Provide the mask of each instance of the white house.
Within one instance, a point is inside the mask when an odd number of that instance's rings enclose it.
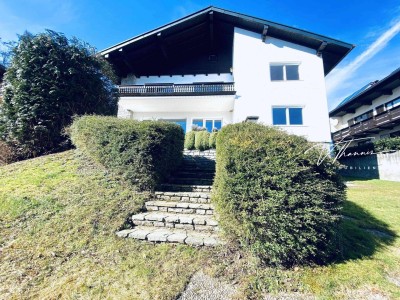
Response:
[[[198,12],[113,46],[100,52],[114,67],[120,79],[119,91],[120,95],[118,117],[143,120],[150,119],[168,120],[181,124],[185,131],[190,131],[193,125],[204,126],[210,131],[214,128],[218,129],[227,124],[251,120],[285,128],[289,132],[305,136],[313,142],[329,142],[331,139],[324,77],[351,51],[353,45],[316,34],[269,21],[213,7],[209,7]]]
[[[334,141],[349,140],[356,140],[352,143],[365,143],[376,139],[400,136],[400,67],[381,80],[373,82],[360,89],[345,99],[334,109],[330,113],[332,128],[332,137]]]

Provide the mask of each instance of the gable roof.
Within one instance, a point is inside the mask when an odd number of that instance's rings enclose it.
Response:
[[[400,67],[384,78],[379,81],[375,81],[370,83],[348,97],[343,100],[340,104],[329,113],[330,117],[342,116],[348,113],[354,113],[356,108],[365,105],[371,105],[373,100],[383,95],[391,95],[392,90],[400,86]]]
[[[260,38],[263,31],[267,31],[266,35],[314,49],[318,52],[322,52],[325,76],[354,48],[354,45],[347,43],[321,35],[259,18],[254,17],[211,6],[197,12],[160,27],[117,44],[110,47],[99,52],[100,55],[118,56],[118,51],[130,51],[135,48],[148,47],[152,43],[157,43],[157,37],[168,38],[181,35],[183,39],[188,37],[189,32],[192,32],[191,37],[208,35],[201,29],[203,24],[206,30],[208,30],[210,21],[214,24],[229,24],[230,26],[242,28],[251,31],[260,33]],[[129,61],[124,64],[129,66]]]

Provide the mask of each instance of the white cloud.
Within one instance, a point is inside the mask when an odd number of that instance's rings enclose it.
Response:
[[[389,42],[400,32],[400,17],[390,23],[390,27],[385,31],[364,51],[360,54],[352,61],[343,67],[337,68],[331,72],[328,76],[326,82],[327,91],[330,98],[337,95],[340,89],[344,90],[343,89],[343,84],[348,84],[350,78],[356,77],[355,74],[364,64],[386,47]],[[340,100],[342,100],[343,94],[340,99],[331,99],[334,101],[330,101],[332,106],[336,106]],[[354,86],[354,82],[352,82],[353,88],[353,92],[362,86],[360,85]],[[363,86],[368,82],[364,81]],[[393,69],[395,68],[393,65]]]

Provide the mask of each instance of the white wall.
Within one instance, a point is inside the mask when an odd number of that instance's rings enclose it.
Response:
[[[232,123],[232,112],[216,112],[210,111],[208,112],[148,112],[134,112],[120,117],[131,118],[138,120],[148,120],[171,119],[186,119],[186,132],[191,131],[191,128],[193,119],[207,119],[222,120],[222,127]]]
[[[364,105],[360,107],[355,110],[355,113],[350,113],[345,115],[341,117],[337,117],[331,118],[332,120],[331,125],[332,123],[332,132],[335,132],[348,127],[348,120],[355,117],[360,115],[380,105],[390,101],[398,97],[400,97],[400,87],[399,87],[397,88],[396,88],[392,91],[393,95],[383,95],[377,98],[372,101],[372,105]],[[375,116],[375,111],[374,114]]]
[[[190,75],[186,75],[180,76],[182,75],[164,76],[147,76],[135,77],[134,75],[130,75],[126,77],[121,79],[121,85],[141,85],[148,84],[165,83],[184,84],[188,84],[200,82],[233,82],[233,76],[228,73],[222,73],[220,74],[212,74],[204,75],[206,74]]]
[[[212,96],[174,96],[152,97],[123,97],[119,100],[118,117],[123,118],[130,118],[139,120],[176,119],[186,119],[186,131],[191,131],[192,119],[217,119],[222,121],[223,126],[232,123],[232,113],[235,95],[214,95]]]
[[[221,109],[221,102],[216,99],[203,105],[198,104],[203,100],[184,101],[180,105],[178,100],[165,102],[168,109],[156,109],[157,101],[164,101],[167,97],[160,97],[151,101],[146,97],[123,97],[120,101],[120,109],[119,116],[124,117],[132,117],[136,119],[151,118],[187,118],[189,128],[192,118],[205,117],[222,117],[224,125],[233,122],[240,122],[245,120],[247,116],[259,116],[259,121],[272,126],[272,106],[303,106],[303,126],[281,126],[287,131],[296,134],[305,136],[312,141],[321,142],[331,141],[326,93],[322,58],[317,56],[315,50],[273,38],[267,37],[266,41],[262,42],[260,34],[237,28],[234,31],[233,59],[233,74],[221,74],[173,76],[153,76],[136,78],[132,76],[122,79],[122,85],[153,83],[184,83],[222,81],[229,82],[234,81],[237,95],[231,97]],[[270,63],[294,63],[300,63],[300,81],[271,81],[269,71]],[[146,104],[150,109],[154,104],[154,110],[146,111],[142,105]],[[129,109],[133,114],[127,111]]]
[[[272,125],[272,106],[303,106],[303,126],[281,126],[286,130],[292,133],[305,136],[311,140],[319,142],[327,142],[331,140],[330,134],[328,110],[322,58],[317,56],[315,50],[273,38],[267,37],[266,41],[262,42],[260,34],[241,29],[235,28],[234,39],[233,71],[237,96],[234,109],[233,122],[239,122],[245,120],[247,116],[259,116],[259,121],[266,124]],[[300,81],[270,81],[270,63],[299,63]]]

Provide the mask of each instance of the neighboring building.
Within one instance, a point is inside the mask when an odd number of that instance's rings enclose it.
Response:
[[[214,128],[219,129],[226,124],[251,120],[285,128],[289,132],[308,137],[311,141],[322,142],[331,141],[325,83],[324,77],[351,51],[353,45],[316,34],[269,21],[213,7],[209,7],[198,12],[146,33],[113,46],[100,52],[114,67],[120,79],[120,96],[118,116],[142,120],[151,119],[161,119],[179,123],[186,131],[190,131],[193,125],[204,126],[210,131]]]
[[[378,139],[383,138],[400,136],[400,68],[399,68],[383,79],[369,84],[345,99],[341,104],[330,112],[332,128],[332,137],[335,142],[346,140],[364,138],[357,143],[365,143],[373,139]]]

